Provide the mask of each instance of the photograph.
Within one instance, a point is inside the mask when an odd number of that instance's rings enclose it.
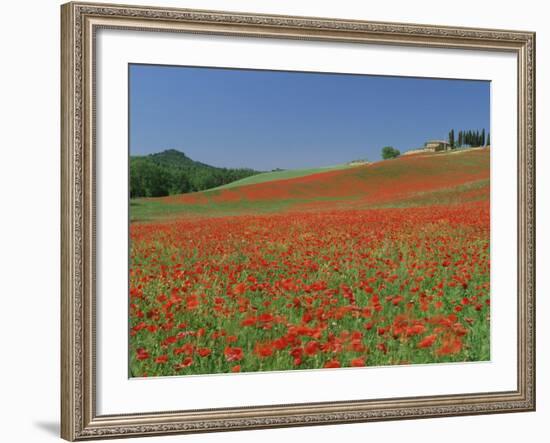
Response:
[[[536,310],[536,48],[542,21],[520,21],[515,9],[506,21],[484,6],[475,14],[456,9],[446,19],[427,5],[415,5],[416,18],[383,3],[389,14],[379,14],[355,4],[353,13],[338,5],[325,10],[318,4],[301,9],[280,4],[223,11],[208,1],[203,5],[131,5],[71,2],[61,5],[57,71],[60,75],[60,155],[59,171],[60,314],[43,316],[59,322],[60,436],[68,441],[255,430],[269,437],[279,428],[327,426],[323,429],[368,426],[368,433],[379,439],[418,420],[448,429],[450,416],[459,424],[449,435],[460,436],[469,416],[536,411],[537,405]],[[520,441],[530,419],[523,418],[510,434],[480,418],[475,433],[494,439],[494,428]],[[442,434],[418,428],[422,441]]]
[[[128,64],[128,209],[129,213],[128,300],[128,376],[134,378],[370,367],[491,361],[491,216],[491,81],[481,80],[143,64]]]

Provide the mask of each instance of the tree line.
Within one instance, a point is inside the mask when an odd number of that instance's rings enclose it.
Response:
[[[158,197],[177,194],[201,191],[224,185],[237,180],[260,173],[254,170],[245,168],[220,168],[194,161],[179,151],[169,150],[161,153],[144,156],[130,157],[130,178],[129,182],[131,198],[142,197]]]
[[[480,130],[460,130],[455,140],[455,133],[454,129],[449,130],[448,140],[451,148],[469,146],[486,146],[490,145],[490,133],[485,134],[485,129]]]

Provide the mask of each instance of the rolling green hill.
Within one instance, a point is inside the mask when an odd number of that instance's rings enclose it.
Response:
[[[141,197],[157,197],[192,192],[201,191],[230,183],[259,173],[259,171],[248,169],[220,168],[193,160],[180,151],[172,149],[144,156],[130,156],[130,194],[132,198]]]
[[[445,153],[412,155],[356,167],[337,167],[330,169],[312,169],[300,176],[290,177],[289,173],[299,171],[279,171],[272,173],[261,174],[240,181],[240,185],[226,186],[201,192],[177,195],[161,198],[135,199],[131,201],[131,221],[148,221],[190,216],[223,216],[228,215],[270,213],[285,211],[308,211],[437,205],[450,205],[468,201],[485,200],[489,198],[490,149],[470,150]]]

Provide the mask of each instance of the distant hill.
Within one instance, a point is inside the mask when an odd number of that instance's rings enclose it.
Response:
[[[131,198],[140,197],[156,197],[201,191],[224,185],[260,173],[252,169],[242,168],[222,168],[213,166],[193,160],[184,153],[174,149],[170,149],[162,152],[141,156],[130,156],[130,194]]]
[[[190,168],[196,167],[201,168],[199,167],[214,169],[221,169],[204,163],[193,160],[187,156],[184,152],[179,151],[175,149],[168,149],[161,152],[157,153],[150,154],[145,157],[156,163],[160,165],[171,167]],[[139,158],[138,156],[133,158]]]

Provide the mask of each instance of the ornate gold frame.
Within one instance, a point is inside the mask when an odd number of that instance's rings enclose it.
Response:
[[[61,6],[62,144],[62,215],[61,387],[61,436],[70,441],[100,438],[327,424],[523,411],[533,411],[535,407],[535,33],[527,32],[297,17],[100,4],[69,3]],[[294,39],[471,49],[512,52],[517,55],[518,63],[518,378],[516,391],[457,395],[237,408],[99,416],[95,412],[94,324],[95,254],[94,87],[94,34],[100,28],[197,33]]]

